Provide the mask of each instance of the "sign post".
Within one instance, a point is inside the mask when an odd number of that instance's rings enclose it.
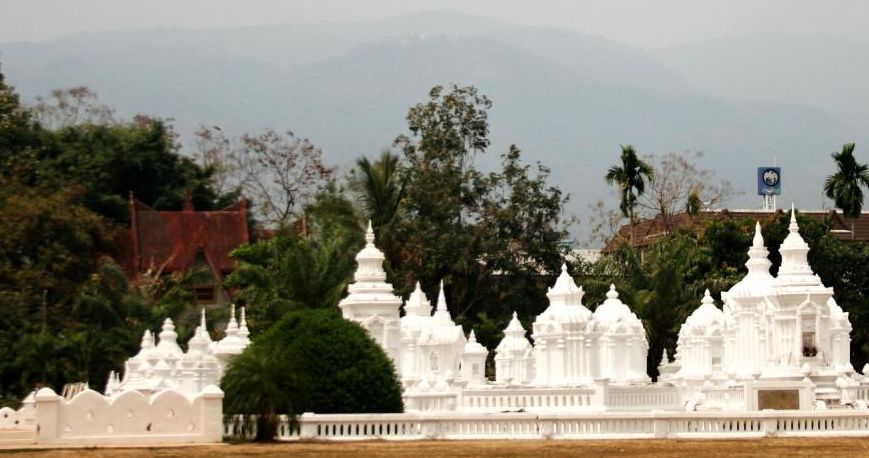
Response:
[[[762,196],[763,200],[763,210],[776,210],[776,196],[781,194],[781,167],[758,167],[757,172],[758,195]]]

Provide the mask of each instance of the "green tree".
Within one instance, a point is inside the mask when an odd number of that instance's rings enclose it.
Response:
[[[862,210],[864,197],[862,188],[869,185],[869,166],[857,162],[854,153],[855,143],[846,143],[839,152],[835,152],[831,155],[836,166],[835,173],[827,177],[824,186],[825,195],[834,201],[837,208],[841,209],[845,217],[852,220],[852,238],[853,236],[853,219],[858,217]]]
[[[248,318],[253,329],[265,329],[291,310],[336,307],[352,277],[356,267],[354,255],[363,244],[362,233],[352,205],[347,199],[337,193],[325,192],[306,210],[307,231],[303,233],[292,227],[279,230],[275,237],[236,249],[231,255],[240,261],[237,269],[226,278],[226,285],[239,288],[238,300],[251,305],[248,309]]]
[[[296,415],[305,412],[328,413],[386,413],[403,411],[400,383],[390,360],[382,350],[358,324],[345,320],[333,308],[291,312],[258,338],[243,354],[233,359],[220,384],[225,393],[225,412],[232,414],[258,414],[257,440],[271,440],[275,435],[278,414]]]
[[[404,188],[405,184],[400,169],[400,157],[385,150],[376,161],[372,162],[366,157],[358,159],[350,180],[351,188],[356,194],[361,202],[365,216],[371,221],[374,228],[382,238],[383,229],[388,227],[398,216],[401,202],[404,195]]]
[[[638,157],[632,145],[622,146],[620,165],[615,165],[609,168],[605,176],[605,180],[608,184],[617,186],[620,193],[620,209],[623,216],[629,219],[631,226],[631,243],[634,244],[634,227],[636,223],[635,211],[638,197],[643,195],[645,191],[645,181],[653,176],[653,170],[650,165]]]
[[[180,155],[171,127],[159,119],[140,116],[130,122],[116,122],[109,124],[77,124],[64,127],[55,132],[40,161],[40,175],[43,182],[59,186],[79,185],[86,191],[85,202],[89,208],[117,222],[126,223],[129,219],[128,199],[131,192],[140,200],[157,209],[180,209],[189,191],[195,208],[202,210],[219,209],[237,200],[238,194],[218,195],[211,183],[213,171],[199,167],[192,159]]]
[[[33,179],[33,165],[32,161],[36,156],[40,148],[42,133],[31,112],[21,105],[19,96],[12,87],[6,84],[4,76],[0,67],[0,175],[7,177],[15,176],[21,179]]]
[[[417,280],[432,295],[441,279],[445,281],[447,301],[454,317],[463,324],[474,325],[484,316],[488,320],[503,320],[516,310],[524,317],[540,312],[545,300],[546,283],[558,272],[565,250],[566,228],[573,220],[561,216],[566,198],[559,189],[548,184],[549,170],[539,164],[529,165],[522,163],[520,149],[512,145],[502,156],[500,169],[486,175],[473,166],[474,158],[488,149],[488,111],[492,102],[474,88],[453,85],[447,90],[439,86],[432,89],[428,100],[411,108],[407,117],[410,134],[399,136],[395,143],[403,153],[404,197],[399,205],[400,221],[389,229],[393,244],[385,246],[388,261],[387,273],[401,295],[409,294]],[[483,334],[480,342],[491,347],[495,342],[486,342]]]

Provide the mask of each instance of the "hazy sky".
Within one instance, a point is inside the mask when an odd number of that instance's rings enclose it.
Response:
[[[534,0],[284,0],[0,0],[0,41],[43,40],[82,31],[125,30],[164,27],[206,28],[283,23],[334,21],[359,21],[435,9],[447,9],[500,19],[506,22],[534,25],[548,25],[575,29],[645,48],[682,44],[721,36],[767,33],[843,35],[861,41],[869,41],[869,1],[853,0]]]

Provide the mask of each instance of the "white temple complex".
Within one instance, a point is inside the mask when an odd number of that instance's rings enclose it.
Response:
[[[348,296],[339,304],[346,318],[360,323],[392,358],[405,389],[406,408],[411,411],[454,410],[606,411],[611,410],[710,410],[805,409],[853,404],[857,388],[867,383],[849,364],[850,332],[848,317],[832,298],[833,290],[824,286],[807,263],[808,250],[792,212],[789,234],[779,249],[783,260],[777,278],[768,272],[771,266],[758,223],[749,255],[747,275],[731,289],[722,293],[723,309],[718,308],[708,289],[680,330],[674,361],[662,360],[658,382],[652,383],[646,372],[648,344],[642,322],[611,285],[604,302],[591,309],[583,303],[584,293],[564,267],[547,294],[549,306],[534,320],[530,337],[514,312],[501,341],[494,351],[495,380],[483,378],[488,351],[477,343],[472,330],[468,336],[452,321],[441,286],[436,307],[432,306],[419,285],[404,303],[404,317],[399,313],[403,301],[395,295],[382,268],[384,256],[374,245],[375,237],[369,224],[365,247],[357,256],[359,267]]]
[[[673,362],[664,354],[656,383],[646,375],[647,340],[642,322],[611,285],[604,301],[595,307],[583,304],[584,293],[564,267],[547,294],[549,306],[533,320],[530,336],[514,312],[502,339],[492,354],[477,342],[473,329],[468,335],[452,319],[441,283],[434,306],[418,284],[406,301],[395,295],[383,269],[384,254],[376,248],[374,234],[369,224],[365,247],[357,256],[359,267],[340,307],[345,318],[361,324],[394,363],[404,391],[405,414],[303,414],[298,417],[298,430],[283,417],[277,439],[359,440],[368,439],[513,439],[734,438],[869,435],[869,378],[856,372],[849,362],[851,323],[807,262],[808,249],[792,213],[789,234],[781,246],[782,265],[774,278],[759,224],[756,228],[744,278],[722,295],[722,309],[707,290],[680,329]],[[239,426],[224,420],[219,382],[229,360],[250,345],[244,308],[237,319],[233,306],[225,337],[215,343],[208,334],[204,314],[185,351],[179,346],[173,320],[166,319],[158,336],[146,330],[139,353],[126,361],[123,375],[111,373],[105,396],[87,389],[68,400],[46,387],[28,396],[20,410],[0,409],[0,441],[21,443],[95,445],[176,442],[216,442]],[[486,359],[494,359],[495,377],[485,377]]]

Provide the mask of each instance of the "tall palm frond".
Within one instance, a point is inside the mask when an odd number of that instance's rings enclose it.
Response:
[[[843,144],[842,151],[832,153],[832,157],[836,166],[836,172],[827,177],[824,186],[825,195],[834,201],[837,208],[841,208],[846,218],[855,218],[861,214],[864,198],[862,187],[869,186],[869,166],[857,162],[854,156],[855,143]]]

